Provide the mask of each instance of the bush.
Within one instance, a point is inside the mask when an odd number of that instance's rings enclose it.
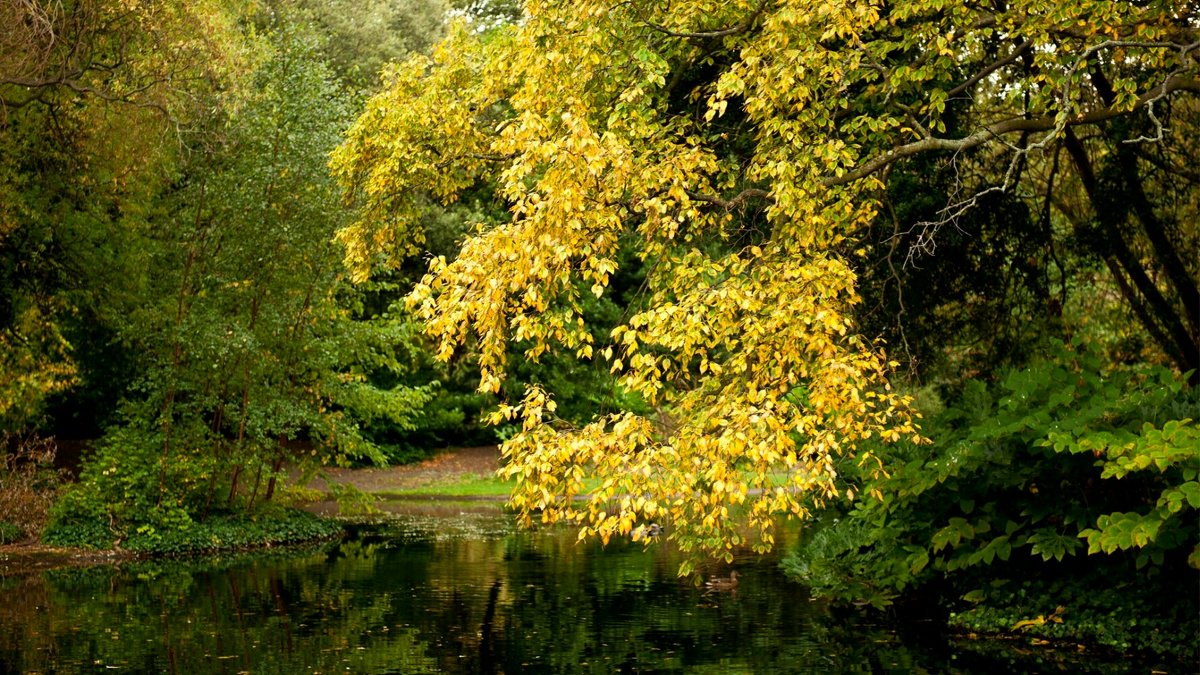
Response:
[[[21,528],[11,523],[0,521],[0,545],[5,544],[13,543],[23,538],[24,534]]]
[[[3,463],[0,467],[0,544],[17,540],[26,535],[36,537],[41,533],[50,517],[50,509],[58,493],[62,480],[62,473],[54,468],[55,448],[53,440],[49,439],[3,434],[0,438],[0,452],[4,452]],[[15,528],[16,534],[12,534],[8,527]]]
[[[111,548],[114,543],[114,533],[107,525],[99,521],[88,521],[82,520],[62,521],[56,520],[51,522],[43,533],[41,539],[42,543],[52,546],[91,549],[104,549]]]
[[[879,499],[864,498],[829,515],[803,546],[785,558],[784,568],[820,595],[882,607],[916,588],[946,593],[953,601],[982,602],[986,608],[1007,601],[1005,578],[1049,583],[1074,577],[1094,582],[1093,592],[1148,582],[1194,584],[1199,548],[1195,517],[1200,504],[1200,430],[1188,416],[1196,410],[1195,392],[1184,390],[1182,379],[1159,367],[1103,369],[1099,355],[1083,345],[1059,345],[1049,357],[1003,374],[995,383],[972,381],[926,426],[935,445],[898,447],[884,461],[889,477],[862,485],[859,493],[879,495]],[[1166,606],[1133,611],[1169,616],[1182,600],[1168,593],[1156,597]],[[1035,616],[1047,616],[1067,600],[1049,595]],[[1156,649],[1155,640],[1104,640]],[[1068,614],[1062,631],[1073,631],[1080,614]]]
[[[333,538],[342,535],[342,525],[296,509],[271,508],[249,515],[240,514],[213,518],[185,529],[161,533],[146,531],[136,533],[123,545],[127,550],[153,554],[181,554],[262,547]]]
[[[251,514],[224,514],[185,526],[160,531],[150,526],[143,526],[122,538],[100,522],[77,521],[60,523],[49,529],[43,539],[46,544],[92,548],[119,548],[133,552],[155,555],[173,555],[253,548],[304,542],[339,537],[344,530],[340,524],[300,510],[275,507],[262,509]]]

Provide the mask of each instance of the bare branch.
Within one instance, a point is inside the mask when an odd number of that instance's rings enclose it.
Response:
[[[708,39],[724,37],[745,32],[750,29],[767,8],[772,0],[762,0],[751,15],[741,23],[731,27],[712,31],[686,32],[675,31],[660,25],[645,21],[645,25],[657,31],[673,37],[689,39]]]
[[[1016,45],[1014,49],[1009,55],[990,64],[963,82],[947,92],[947,97],[952,98],[966,91],[971,87],[998,70],[1011,64],[1028,52],[1032,45],[1032,40],[1026,39]]]
[[[1154,136],[1142,135],[1133,139],[1126,139],[1121,143],[1130,144],[1138,144],[1146,142],[1156,143],[1162,141],[1165,130],[1161,121],[1156,114],[1155,104],[1164,99],[1169,94],[1164,85],[1159,91],[1158,95],[1153,97],[1146,102],[1147,114],[1155,130]],[[1181,67],[1186,67],[1187,57],[1193,52],[1200,48],[1200,40],[1187,45],[1179,45],[1179,52]],[[1177,70],[1174,74],[1181,72]]]
[[[843,175],[824,179],[820,182],[827,187],[835,187],[861,180],[906,157],[933,151],[959,152],[970,149],[1012,133],[1044,132],[1082,125],[1094,124],[1126,114],[1128,110],[1114,106],[1109,106],[1065,119],[1050,115],[1032,119],[1012,118],[993,123],[964,138],[956,139],[928,138],[894,148],[886,153],[871,159]],[[1137,107],[1141,107],[1177,91],[1200,92],[1200,80],[1180,75],[1173,75],[1138,98]]]

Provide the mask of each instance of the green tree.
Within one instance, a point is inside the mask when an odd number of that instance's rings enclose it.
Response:
[[[342,274],[332,234],[346,219],[325,163],[347,119],[347,97],[320,60],[313,37],[285,23],[266,34],[271,44],[242,105],[224,119],[214,120],[207,147],[185,167],[175,191],[163,198],[141,244],[148,249],[149,278],[139,297],[141,304],[128,316],[121,335],[139,355],[139,378],[127,396],[119,424],[112,427],[84,469],[79,486],[61,504],[60,521],[99,519],[116,525],[115,536],[136,526],[146,531],[182,528],[216,510],[248,508],[272,498],[286,464],[303,466],[361,456],[381,459],[360,434],[359,422],[380,419],[403,425],[428,397],[422,388],[379,389],[364,381],[367,371],[399,367],[393,342],[403,339],[372,324],[351,321],[338,301]]]
[[[119,350],[105,348],[136,290],[142,262],[138,244],[153,198],[176,177],[181,143],[217,104],[217,92],[230,104],[240,96],[239,80],[254,62],[257,45],[237,28],[237,3],[130,3],[84,0],[77,2],[9,2],[0,7],[0,21],[7,27],[0,38],[0,363],[0,415],[8,429],[34,424],[44,410],[46,397],[74,386],[107,393],[92,400],[116,399],[120,388],[106,389],[105,379],[123,380],[98,366]]]
[[[307,19],[321,39],[320,54],[340,80],[354,91],[372,91],[378,89],[384,65],[402,59],[412,52],[425,52],[441,35],[447,8],[443,0],[419,0],[415,1],[379,0],[358,1],[350,0],[283,0],[272,3],[279,12],[293,20]]]

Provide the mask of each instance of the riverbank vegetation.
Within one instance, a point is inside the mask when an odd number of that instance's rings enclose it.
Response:
[[[1195,597],[1128,590],[1195,586],[1200,559],[1200,397],[1200,178],[1194,169],[1200,104],[1200,24],[1179,2],[1019,1],[993,7],[914,0],[892,3],[688,2],[360,3],[288,0],[179,3],[84,1],[5,4],[0,49],[0,424],[15,438],[90,439],[75,482],[50,490],[52,471],[12,442],[4,492],[45,495],[39,514],[16,514],[0,500],[0,538],[42,535],[49,541],[161,551],[306,534],[310,524],[276,505],[284,483],[327,467],[415,460],[437,447],[502,441],[511,506],[524,522],[574,522],[584,537],[666,541],[690,554],[681,567],[772,547],[780,518],[802,518],[812,533],[785,557],[785,570],[825,598],[881,607],[932,594],[960,625],[1081,636],[1118,647],[1185,652],[1199,630]],[[1105,615],[1146,629],[1079,628]],[[467,486],[489,493],[501,479]]]

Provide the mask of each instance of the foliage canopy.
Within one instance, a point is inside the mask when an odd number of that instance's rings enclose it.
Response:
[[[327,64],[328,42],[305,26],[303,8],[292,3],[116,1],[86,0],[78,2],[18,2],[0,6],[0,19],[15,28],[0,37],[0,426],[77,438],[103,437],[84,460],[79,480],[57,504],[55,525],[96,526],[109,542],[185,529],[192,520],[271,500],[285,469],[365,455],[383,461],[360,427],[379,422],[406,429],[429,394],[426,387],[376,386],[369,375],[402,370],[398,351],[416,343],[401,327],[351,318],[333,233],[346,219],[326,163],[347,122],[354,95]],[[362,9],[365,15],[386,14],[398,6],[380,1]],[[437,24],[440,6],[432,2],[422,16]]]
[[[533,387],[519,404],[501,407],[496,418],[522,418],[523,431],[507,443],[508,472],[521,480],[511,502],[528,518],[580,521],[583,535],[639,534],[639,523],[665,518],[680,546],[720,554],[738,542],[747,522],[758,546],[769,547],[775,514],[805,515],[809,503],[856,490],[837,481],[839,456],[874,465],[862,442],[916,435],[905,399],[887,389],[885,356],[856,333],[850,317],[856,301],[853,238],[876,214],[881,183],[898,160],[926,153],[976,158],[1001,168],[990,191],[1011,190],[1022,168],[1080,129],[1139,112],[1163,128],[1155,113],[1197,88],[1196,29],[1177,3],[1020,0],[999,8],[921,0],[893,3],[748,0],[674,3],[532,0],[521,24],[483,36],[459,25],[430,57],[416,56],[396,67],[334,156],[334,171],[362,204],[359,220],[338,234],[358,280],[419,250],[421,230],[413,226],[426,198],[450,201],[482,179],[496,180],[512,221],[479,230],[453,262],[438,258],[409,298],[447,359],[460,345],[478,341],[483,390],[496,391],[505,373],[505,343],[528,339],[531,360],[555,349],[605,356],[625,389],[643,397],[656,414],[616,413],[575,429],[556,421],[551,396]],[[579,316],[583,293],[605,294],[620,238],[630,232],[648,272],[643,302],[609,336],[593,336]],[[604,480],[585,503],[574,501],[591,471]],[[1112,96],[1100,96],[1082,85],[1086,78],[1107,83]],[[976,203],[970,197],[948,209],[941,225]],[[1185,282],[1165,305],[1189,298]]]

